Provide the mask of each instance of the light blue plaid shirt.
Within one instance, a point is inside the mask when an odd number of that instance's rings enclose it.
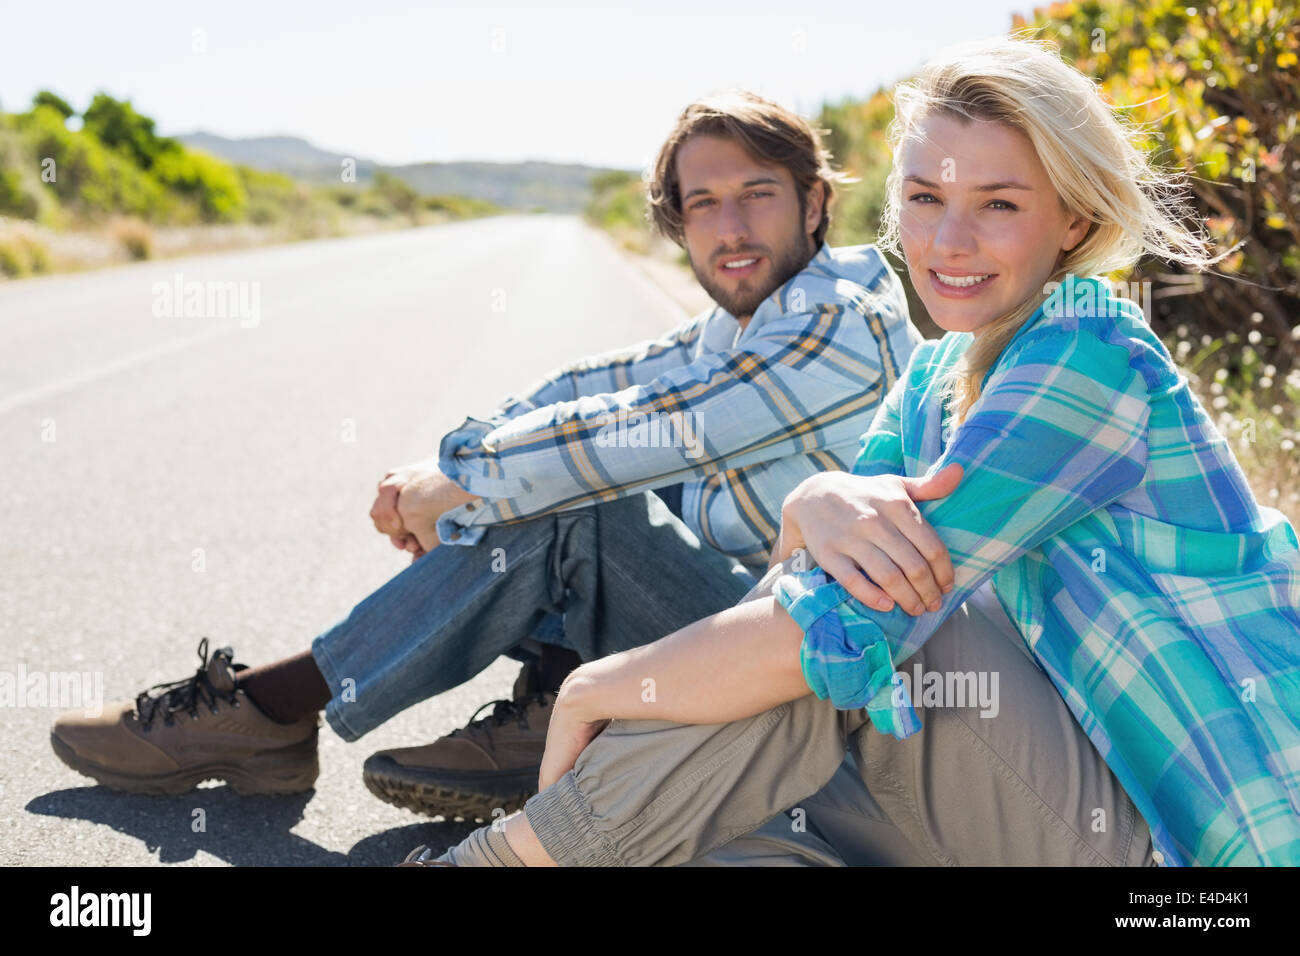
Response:
[[[921,727],[895,666],[915,652],[953,611],[989,579],[1005,610],[1091,740],[1150,825],[1154,846],[1166,864],[1300,864],[1300,547],[1294,530],[1281,513],[1258,505],[1230,449],[1133,303],[1112,297],[1104,283],[1083,278],[1094,302],[1076,292],[1063,309],[1038,310],[1005,348],[964,423],[952,433],[936,386],[973,340],[969,333],[951,333],[919,347],[866,434],[854,473],[921,476],[960,462],[965,476],[951,496],[916,505],[949,549],[957,581],[938,611],[914,617],[898,608],[886,614],[864,606],[818,570],[780,577],[776,596],[805,632],[800,659],[811,690],[843,709],[866,707],[875,727],[902,739]]]
[[[486,420],[470,419],[443,439],[439,456],[442,471],[480,499],[445,513],[437,526],[441,539],[459,544],[477,544],[486,525],[549,513],[682,482],[684,521],[704,542],[752,567],[762,567],[777,536],[783,499],[801,480],[821,471],[846,468],[856,453],[859,438],[921,337],[910,322],[902,285],[875,246],[832,248],[823,245],[805,268],[763,301],[743,331],[735,318],[716,306],[659,339],[581,361],[552,373],[522,398],[509,401]]]

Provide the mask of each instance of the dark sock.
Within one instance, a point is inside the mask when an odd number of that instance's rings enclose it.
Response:
[[[582,663],[580,656],[570,649],[548,644],[543,644],[540,664],[542,692],[556,693],[566,677]]]
[[[253,701],[255,705],[277,723],[289,724],[322,710],[333,696],[309,649],[294,656],[269,664],[238,672],[238,685]]]

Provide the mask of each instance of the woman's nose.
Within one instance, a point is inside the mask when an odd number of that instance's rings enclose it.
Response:
[[[933,242],[934,249],[941,256],[953,256],[973,253],[976,249],[975,234],[968,217],[961,210],[953,210],[951,207],[943,210],[935,227]]]

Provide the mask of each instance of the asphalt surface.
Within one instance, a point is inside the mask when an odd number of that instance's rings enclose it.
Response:
[[[256,665],[298,652],[408,563],[368,522],[376,484],[386,469],[436,451],[438,438],[468,415],[481,415],[563,361],[643,339],[680,321],[682,311],[598,233],[569,216],[512,216],[407,231],[133,265],[83,274],[0,284],[0,680],[80,671],[100,676],[105,701],[131,697],[147,686],[193,673],[199,638],[234,647],[237,661]],[[361,763],[374,750],[427,742],[464,723],[480,704],[507,694],[519,665],[502,658],[472,682],[406,711],[354,744],[345,743],[323,725],[317,789],[295,797],[242,797],[214,783],[180,797],[144,797],[114,793],[65,767],[49,748],[48,727],[62,707],[17,691],[0,699],[0,865],[390,865],[419,843],[444,846],[469,832],[465,824],[432,820],[378,802],[361,784]],[[242,283],[242,309],[224,318],[171,309],[159,284],[174,287],[187,282]],[[207,830],[191,828],[200,807]]]

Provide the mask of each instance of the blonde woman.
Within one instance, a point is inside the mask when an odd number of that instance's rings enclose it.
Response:
[[[551,720],[539,794],[502,826],[484,827],[439,858],[419,847],[407,861],[475,865],[902,862],[936,864],[1063,863],[1107,865],[1300,864],[1300,553],[1295,532],[1279,512],[1258,506],[1232,454],[1137,308],[1095,277],[1131,268],[1143,253],[1202,269],[1214,261],[1200,235],[1186,228],[1175,185],[1153,168],[1090,80],[1035,43],[1004,39],[934,61],[898,93],[884,231],[900,242],[912,281],[944,337],[920,346],[874,420],[853,470],[809,478],[787,500],[773,569],[747,601],[652,644],[579,667],[565,685]],[[998,691],[977,701],[952,699],[953,676]]]

